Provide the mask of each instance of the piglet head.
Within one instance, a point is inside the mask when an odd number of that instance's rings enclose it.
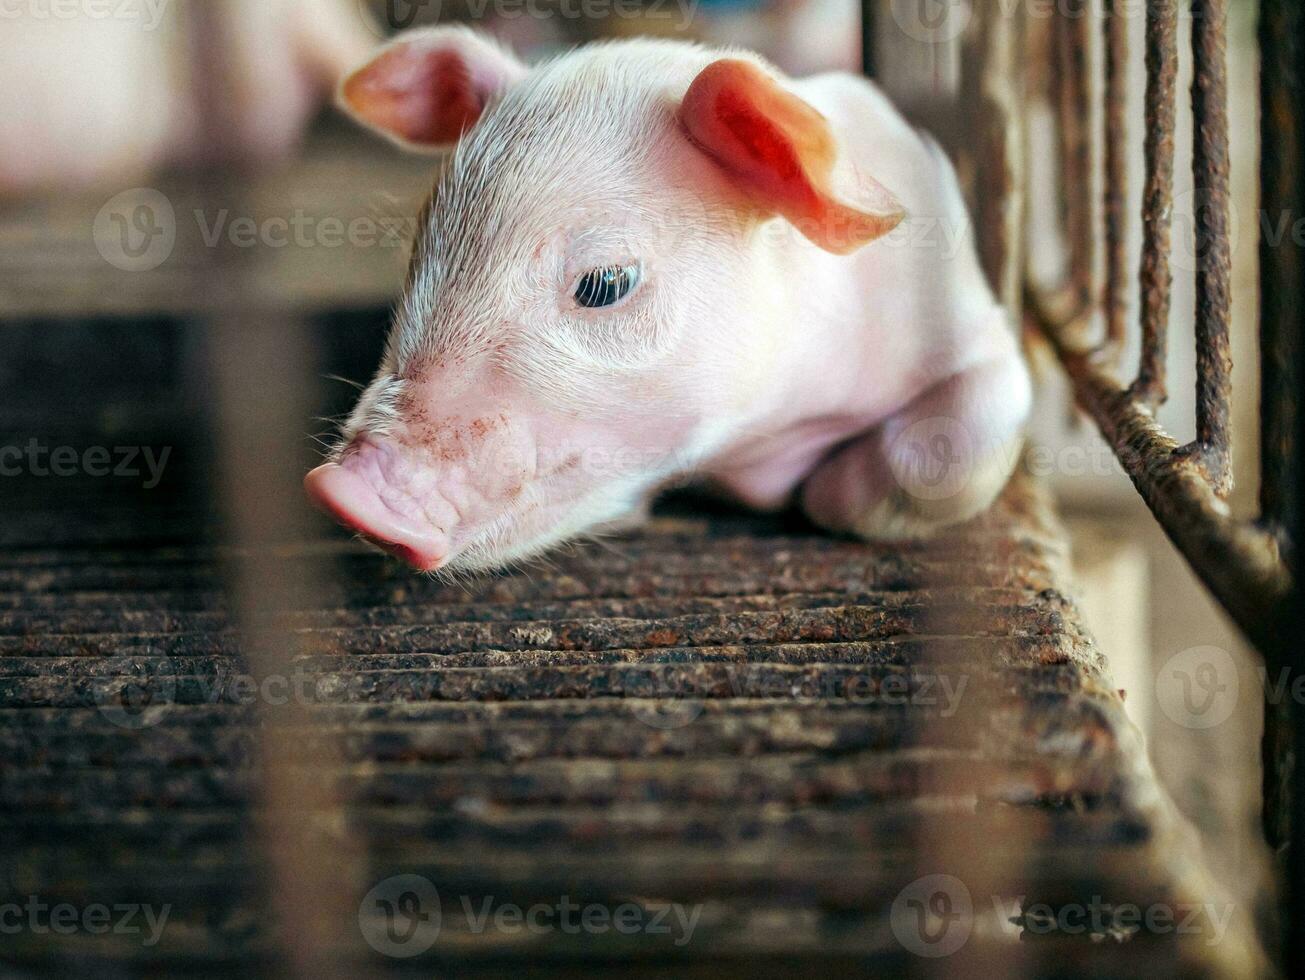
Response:
[[[350,417],[330,461],[307,476],[307,492],[319,505],[370,540],[424,570],[490,568],[530,556],[565,538],[624,517],[662,483],[703,463],[784,396],[784,351],[793,341],[791,289],[784,285],[784,249],[820,247],[823,254],[848,252],[889,231],[902,216],[890,194],[846,164],[823,116],[783,88],[762,64],[675,43],[642,41],[588,47],[529,70],[508,53],[466,29],[441,28],[401,36],[342,84],[341,103],[355,119],[406,148],[438,155],[439,177],[417,232],[409,278],[379,371]],[[763,234],[776,221],[788,231]]]

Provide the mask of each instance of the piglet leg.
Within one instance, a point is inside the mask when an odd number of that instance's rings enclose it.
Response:
[[[812,472],[802,488],[801,503],[810,518],[825,528],[870,539],[898,539],[923,536],[978,515],[992,503],[1012,474],[1023,442],[1022,429],[1031,396],[1027,370],[1017,357],[977,365],[935,386],[877,428],[838,449]]]

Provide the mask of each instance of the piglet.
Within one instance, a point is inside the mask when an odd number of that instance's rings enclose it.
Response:
[[[439,28],[402,35],[342,83],[341,105],[361,123],[406,148],[436,154],[437,184],[419,223],[409,275],[380,368],[349,417],[331,459],[306,477],[308,496],[338,520],[419,570],[477,571],[523,560],[569,538],[629,520],[666,482],[690,476],[752,508],[770,511],[797,503],[820,527],[873,539],[924,536],[987,509],[1014,469],[1030,402],[1030,380],[1010,325],[980,270],[954,172],[934,142],[907,124],[872,83],[841,72],[792,81],[751,54],[646,38],[586,46],[532,68],[466,28]]]

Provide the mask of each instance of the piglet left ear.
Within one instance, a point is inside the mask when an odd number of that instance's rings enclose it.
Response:
[[[516,58],[480,34],[463,27],[441,27],[402,34],[341,83],[339,102],[344,109],[365,125],[406,148],[424,152],[438,152],[450,148],[477,122],[489,102],[526,75],[527,69]]]
[[[826,119],[809,104],[785,90],[756,64],[739,59],[721,59],[710,64],[692,82],[681,104],[680,118],[692,140],[722,167],[754,206],[783,216],[816,245],[835,254],[848,254],[893,230],[905,217],[904,209],[886,188],[840,159],[839,145]]]

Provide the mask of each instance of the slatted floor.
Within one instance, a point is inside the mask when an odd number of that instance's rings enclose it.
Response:
[[[564,551],[530,570],[453,586],[411,574],[322,524],[313,538],[266,554],[293,600],[271,629],[289,686],[255,698],[226,586],[251,555],[227,548],[196,484],[204,441],[179,446],[165,484],[149,493],[108,480],[5,480],[0,548],[0,929],[0,975],[243,975],[272,963],[276,882],[254,831],[261,743],[277,697],[296,690],[307,716],[278,765],[334,785],[343,813],[302,813],[322,863],[356,862],[332,944],[345,973],[755,976],[837,969],[860,975],[1247,976],[1261,972],[1248,909],[1232,906],[1204,874],[1194,840],[1160,792],[1122,701],[1070,598],[1065,539],[1038,484],[1020,477],[989,516],[934,542],[886,547],[828,538],[793,518],[757,518],[687,499],[670,503],[644,532]],[[32,929],[28,903],[142,906],[169,911],[161,936]],[[187,385],[161,385],[165,369],[121,381],[122,398],[147,381],[160,390],[154,406],[92,411],[71,402],[50,416],[119,426],[94,438],[111,444],[173,412]],[[522,931],[502,908],[593,906],[589,926]],[[23,444],[31,431],[57,446],[58,429],[30,404],[7,415],[4,444]],[[397,958],[414,896],[441,913],[438,934],[413,932],[421,955]],[[1166,910],[1185,930],[1131,926],[1127,905]],[[1084,929],[1049,929],[1057,912],[1098,909]],[[91,382],[81,362],[60,365],[70,387]],[[380,911],[388,900],[400,916],[388,941]],[[420,894],[403,874],[424,876],[439,895]],[[310,593],[292,587],[330,570]]]
[[[339,743],[349,824],[365,843],[371,878],[420,873],[436,884],[446,907],[432,962],[498,969],[508,963],[597,966],[612,959],[682,970],[681,960],[743,971],[797,957],[922,966],[892,929],[891,905],[904,885],[939,872],[1006,896],[1010,920],[1024,910],[1016,898],[1149,903],[1217,902],[1184,851],[1097,654],[1064,593],[1060,538],[1035,487],[1020,483],[990,518],[939,543],[883,550],[749,518],[670,515],[632,538],[564,553],[536,571],[455,587],[413,577],[346,542],[306,548],[335,559],[335,590],[289,616],[288,675],[310,678],[315,721],[290,765],[310,765],[321,739]],[[112,962],[214,968],[259,960],[263,875],[248,832],[258,705],[242,704],[240,640],[227,619],[214,547],[69,548],[8,549],[0,570],[1,819],[7,891],[51,903],[143,902],[173,906],[161,943],[152,947],[95,936],[7,935],[0,958],[33,967],[53,953],[87,969],[100,952]],[[1183,972],[1248,963],[1235,929],[1213,948],[1197,936],[1060,937],[1039,948],[1017,942],[1021,928],[977,904],[974,934],[958,955],[1018,955],[1046,973]],[[462,896],[501,903],[679,903],[700,913],[690,942],[672,936],[479,934],[460,912]],[[281,558],[290,578],[302,557]]]

